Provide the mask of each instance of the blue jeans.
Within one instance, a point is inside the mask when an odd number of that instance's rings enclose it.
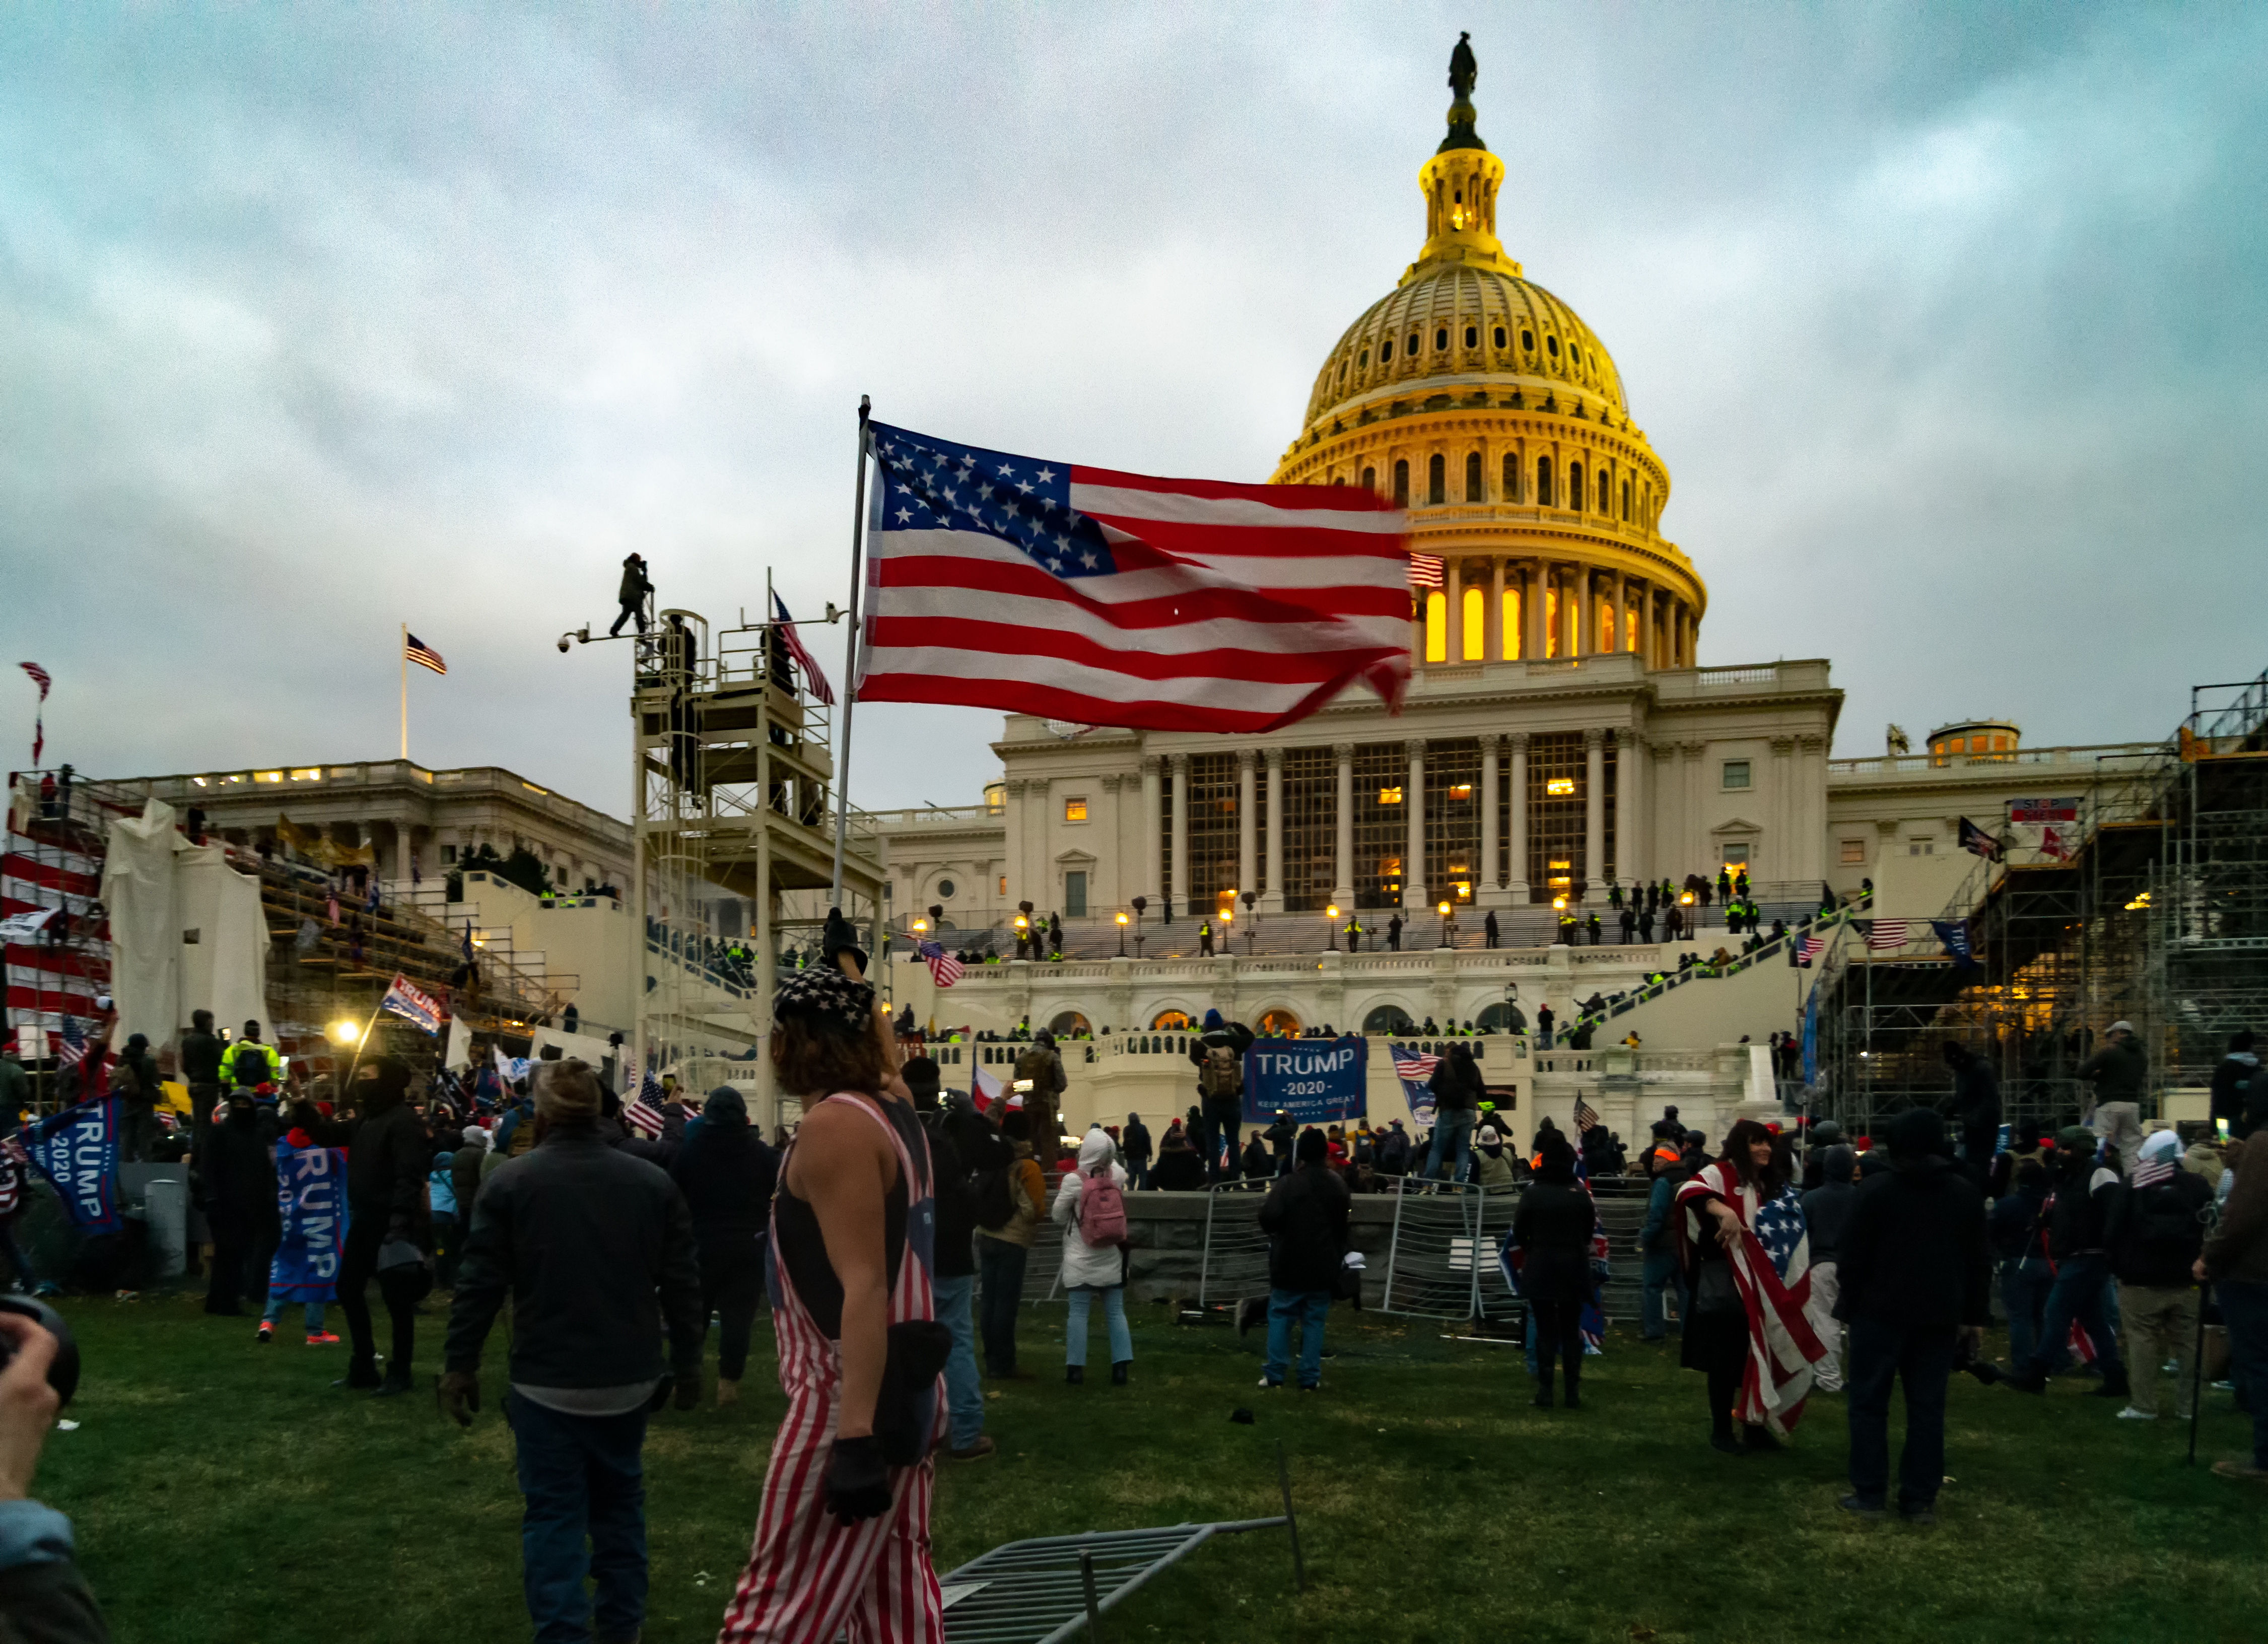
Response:
[[[640,1631],[646,1606],[648,1576],[641,1451],[647,1419],[644,1407],[617,1417],[565,1415],[512,1393],[506,1398],[506,1414],[516,1439],[519,1480],[524,1495],[522,1582],[537,1644],[587,1644],[595,1631],[599,1637],[629,1639]],[[595,1596],[585,1593],[586,1574],[596,1581]]]
[[[2117,1351],[2115,1330],[2105,1300],[2112,1286],[2107,1258],[2101,1255],[2080,1255],[2066,1259],[2056,1275],[2044,1308],[2041,1338],[2030,1359],[2017,1365],[2019,1371],[2044,1375],[2067,1339],[2070,1324],[2076,1319],[2095,1346],[2098,1364],[2107,1380],[2123,1377],[2125,1372]]]
[[[965,1450],[983,1434],[984,1403],[975,1353],[972,1307],[975,1275],[932,1278],[935,1316],[952,1331],[953,1345],[945,1371],[952,1448]]]
[[[2216,1280],[2213,1288],[2229,1336],[2232,1381],[2243,1397],[2254,1425],[2254,1465],[2268,1469],[2268,1284]]]
[[[1092,1297],[1099,1294],[1102,1297],[1112,1364],[1130,1361],[1132,1354],[1130,1335],[1124,1311],[1124,1286],[1116,1286],[1106,1288],[1079,1286],[1069,1289],[1066,1326],[1066,1366],[1085,1366]]]
[[[1471,1110],[1438,1111],[1424,1176],[1428,1181],[1436,1179],[1446,1154],[1454,1152],[1454,1161],[1450,1181],[1463,1181],[1469,1174],[1475,1117]]]
[[[1907,1427],[1900,1460],[1897,1505],[1905,1509],[1930,1508],[1943,1481],[1945,1413],[1948,1385],[1955,1355],[1957,1331],[1951,1327],[1904,1327],[1860,1316],[1850,1322],[1847,1371],[1850,1477],[1853,1493],[1866,1505],[1886,1505],[1889,1485],[1888,1419],[1892,1381],[1903,1381]]]
[[[1675,1295],[1680,1333],[1688,1308],[1688,1291],[1675,1251],[1664,1254],[1647,1254],[1643,1260],[1642,1338],[1649,1341],[1664,1339],[1668,1331],[1664,1297]]]
[[[327,1304],[320,1300],[304,1303],[305,1325],[307,1334],[312,1335],[322,1332]],[[277,1323],[287,1302],[271,1291],[263,1311],[263,1322],[272,1326]]]
[[[1016,1317],[1029,1252],[1027,1247],[979,1235],[976,1241],[979,1257],[981,1293],[981,1327],[985,1369],[996,1377],[1012,1375],[1017,1368]]]
[[[1271,1384],[1281,1384],[1288,1368],[1291,1332],[1294,1322],[1300,1323],[1301,1334],[1299,1385],[1309,1388],[1319,1386],[1325,1325],[1332,1297],[1328,1291],[1296,1291],[1278,1288],[1270,1289],[1267,1355],[1263,1372]]]
[[[1127,1160],[1127,1168],[1132,1179],[1131,1184],[1134,1191],[1145,1191],[1149,1188],[1152,1170],[1152,1160],[1145,1156],[1138,1159],[1130,1157]]]
[[[2001,1297],[2009,1319],[2010,1363],[2021,1368],[2034,1357],[2041,1345],[2041,1326],[2053,1278],[2044,1260],[2032,1257],[2002,1261],[2000,1267]],[[2047,1356],[2051,1368],[2060,1369],[2069,1358],[2059,1341]]]

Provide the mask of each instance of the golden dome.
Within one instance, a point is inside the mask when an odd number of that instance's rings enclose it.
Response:
[[[1367,485],[1408,509],[1407,546],[1427,572],[1413,611],[1412,647],[1421,663],[1561,662],[1628,652],[1646,670],[1692,667],[1708,593],[1690,563],[1658,529],[1671,485],[1666,466],[1632,422],[1618,369],[1594,332],[1557,296],[1528,278],[1498,239],[1496,209],[1506,167],[1478,136],[1470,95],[1478,66],[1463,41],[1451,60],[1448,134],[1418,174],[1426,210],[1426,240],[1395,287],[1345,330],[1317,374],[1302,427],[1271,476],[1276,483]]]

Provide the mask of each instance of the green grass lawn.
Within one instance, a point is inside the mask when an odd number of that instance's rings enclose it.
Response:
[[[2178,1425],[2117,1422],[2114,1404],[2062,1384],[2038,1400],[1955,1379],[1940,1526],[1852,1522],[1836,1509],[1846,1451],[1840,1398],[1819,1397],[1787,1454],[1730,1459],[1708,1449],[1701,1385],[1665,1351],[1617,1334],[1587,1376],[1582,1412],[1535,1411],[1516,1349],[1446,1342],[1435,1326],[1336,1313],[1322,1394],[1260,1393],[1257,1338],[1173,1325],[1155,1306],[1139,1310],[1132,1386],[1061,1382],[1059,1312],[1028,1314],[1024,1345],[1042,1381],[1007,1387],[989,1404],[999,1458],[940,1471],[934,1524],[939,1571],[1019,1537],[1275,1514],[1275,1445],[1287,1448],[1310,1584],[1298,1596],[1280,1532],[1225,1540],[1202,1551],[1105,1621],[1114,1640],[2259,1640],[2268,1635],[2267,1493],[2211,1476],[2204,1463],[2242,1447],[2248,1429],[2225,1394],[2209,1394],[2198,1467],[2185,1468]],[[84,1563],[120,1640],[167,1644],[500,1640],[525,1637],[511,1439],[493,1404],[502,1388],[501,1338],[492,1344],[482,1414],[467,1433],[441,1420],[429,1395],[379,1402],[331,1389],[345,1353],[299,1345],[294,1309],[276,1345],[255,1348],[248,1321],[205,1319],[192,1297],[67,1303],[85,1357],[77,1430],[50,1438],[38,1492],[76,1520]],[[652,1582],[650,1644],[711,1640],[746,1551],[779,1398],[763,1327],[740,1407],[656,1417],[646,1446]],[[420,1388],[431,1384],[442,1318],[421,1338]]]

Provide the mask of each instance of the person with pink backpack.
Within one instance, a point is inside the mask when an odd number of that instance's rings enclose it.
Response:
[[[1066,1325],[1066,1381],[1076,1385],[1084,1382],[1089,1319],[1094,1296],[1102,1296],[1112,1365],[1112,1384],[1127,1384],[1133,1350],[1124,1306],[1129,1231],[1123,1195],[1128,1177],[1116,1162],[1113,1139],[1098,1126],[1090,1128],[1079,1150],[1076,1169],[1065,1172],[1051,1207],[1052,1220],[1065,1230],[1059,1280],[1069,1296]]]

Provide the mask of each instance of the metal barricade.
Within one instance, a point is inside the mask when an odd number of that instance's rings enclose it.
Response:
[[[1469,1319],[1480,1311],[1484,1271],[1495,1267],[1495,1248],[1488,1237],[1487,1193],[1467,1183],[1436,1183],[1430,1192],[1405,1180],[1396,1199],[1380,1309],[1386,1313],[1447,1319]]]
[[[1216,1306],[1232,1306],[1243,1296],[1263,1294],[1269,1290],[1269,1240],[1259,1226],[1259,1212],[1265,1200],[1267,1182],[1252,1183],[1220,1183],[1210,1189],[1197,1296],[1200,1312]]]

